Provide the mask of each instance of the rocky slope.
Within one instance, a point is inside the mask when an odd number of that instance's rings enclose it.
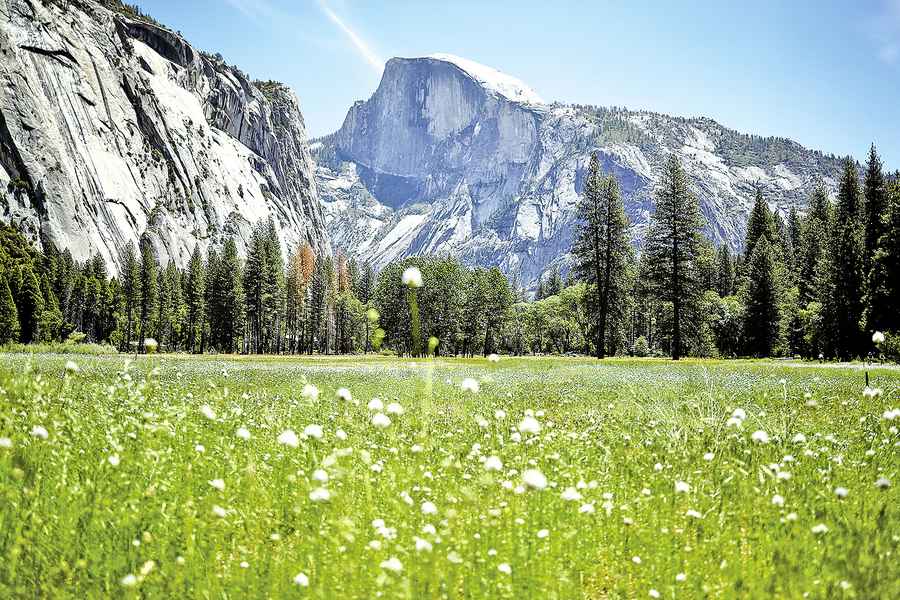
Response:
[[[0,219],[20,223],[34,240],[49,241],[83,259],[98,251],[115,270],[120,247],[147,232],[164,264],[170,257],[183,266],[197,242],[203,247],[233,233],[246,240],[254,223],[271,216],[279,228],[285,248],[308,240],[321,251],[330,251],[297,96],[281,84],[254,82],[219,58],[200,53],[178,35],[135,14],[114,0],[0,0]]]
[[[833,188],[839,167],[838,161],[783,139],[741,135],[708,119],[683,119],[647,112],[545,103],[524,83],[476,63],[446,54],[419,58],[395,58],[389,61],[378,89],[369,100],[353,105],[339,131],[313,144],[318,183],[333,245],[380,266],[398,257],[426,253],[453,254],[474,265],[497,265],[531,285],[553,263],[568,266],[575,207],[592,153],[598,153],[605,170],[618,176],[637,243],[649,222],[654,182],[668,157],[673,153],[682,158],[709,224],[706,232],[711,239],[739,251],[756,186],[760,186],[771,206],[785,216],[792,205],[801,208],[818,180]]]

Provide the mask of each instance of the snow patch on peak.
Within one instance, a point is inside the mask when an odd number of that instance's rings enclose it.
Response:
[[[450,63],[458,67],[486,88],[512,101],[530,104],[545,104],[544,100],[530,87],[520,80],[514,77],[482,64],[450,54],[442,53],[435,53],[427,56],[426,58]]]

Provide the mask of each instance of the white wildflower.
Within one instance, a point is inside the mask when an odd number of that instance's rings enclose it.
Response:
[[[751,434],[751,440],[758,444],[768,444],[770,440],[769,435],[765,431],[761,430],[757,430]]]
[[[537,434],[541,431],[541,426],[538,420],[531,416],[525,416],[518,426],[518,430],[523,433]]]
[[[376,427],[382,429],[389,427],[391,424],[390,418],[386,415],[382,413],[376,413],[372,418],[371,423]]]
[[[419,288],[423,287],[423,278],[420,269],[414,266],[412,266],[405,269],[402,274],[402,284],[407,287],[412,288]]]
[[[303,387],[301,391],[301,396],[306,399],[314,402],[318,400],[320,393],[318,387],[312,384],[307,383]]]
[[[403,568],[401,561],[395,557],[390,557],[390,558],[380,563],[380,567],[385,570],[397,573],[401,572]]]
[[[312,502],[325,502],[330,500],[330,493],[327,489],[323,487],[313,489],[309,494],[309,497]]]
[[[296,433],[292,430],[289,429],[284,431],[278,436],[277,441],[280,444],[294,448],[299,447],[299,439]]]
[[[473,378],[464,378],[460,385],[462,391],[471,393],[475,394],[479,392],[480,386],[477,380]]]
[[[308,438],[318,439],[322,438],[324,434],[322,426],[318,424],[309,424],[304,428],[303,435]]]
[[[523,483],[529,488],[537,490],[543,490],[547,485],[547,480],[541,471],[534,469],[525,470],[522,475]]]
[[[502,462],[500,458],[496,456],[489,456],[484,463],[484,467],[486,471],[493,472],[500,471],[503,467]]]

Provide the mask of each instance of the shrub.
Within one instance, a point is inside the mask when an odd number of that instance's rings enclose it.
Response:
[[[633,347],[632,351],[633,355],[640,357],[645,357],[649,356],[650,352],[649,344],[644,336],[639,336],[636,340]]]

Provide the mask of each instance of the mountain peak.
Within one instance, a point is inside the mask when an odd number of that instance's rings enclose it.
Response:
[[[468,59],[445,53],[434,53],[422,58],[439,61],[451,64],[458,68],[487,89],[511,101],[529,104],[545,104],[544,100],[529,86],[517,78],[485,65]]]

